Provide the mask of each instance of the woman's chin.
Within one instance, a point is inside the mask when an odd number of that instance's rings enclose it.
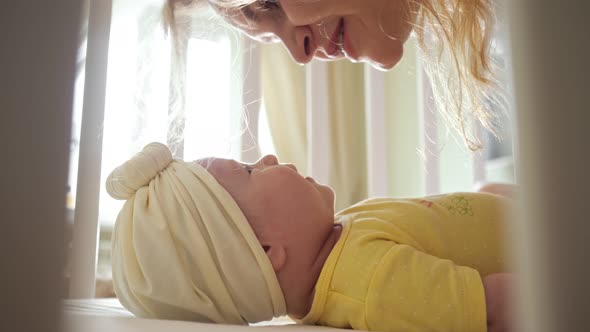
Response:
[[[403,44],[395,43],[388,48],[387,52],[383,53],[378,51],[378,54],[373,54],[363,57],[363,61],[370,64],[374,68],[380,71],[388,71],[392,69],[399,63],[402,58],[404,51]]]
[[[370,62],[372,66],[376,69],[380,71],[388,71],[392,69],[400,62],[401,58],[401,52],[399,56],[395,55],[391,56],[386,59],[379,61],[372,61]]]

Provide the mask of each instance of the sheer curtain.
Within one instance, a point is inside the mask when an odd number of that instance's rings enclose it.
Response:
[[[139,151],[146,144],[153,141],[168,143],[171,137],[178,138],[181,145],[172,147],[181,152],[176,156],[188,160],[212,156],[240,159],[242,146],[241,141],[245,135],[249,135],[243,115],[242,92],[244,65],[244,50],[241,45],[241,36],[220,18],[206,7],[195,13],[185,30],[185,47],[180,57],[173,57],[171,39],[165,35],[162,23],[162,5],[160,1],[113,0],[108,55],[104,122],[91,125],[100,127],[98,139],[102,140],[102,159],[98,215],[100,230],[97,277],[110,278],[110,233],[123,202],[112,199],[106,192],[103,184],[110,171]],[[81,57],[76,91],[69,187],[69,208],[73,211],[76,206],[76,193],[79,186],[85,180],[78,177],[78,148],[82,113],[82,102],[85,86],[84,61]],[[179,105],[171,69],[178,60],[184,61],[185,95]],[[272,143],[265,141],[263,153],[272,152]],[[262,127],[262,134],[269,131]]]
[[[466,148],[461,137],[446,128],[437,111],[428,106],[432,104],[428,80],[423,71],[415,39],[411,38],[406,44],[404,59],[392,70],[384,74],[384,92],[386,131],[386,153],[376,157],[387,164],[387,195],[399,197],[418,196],[440,192],[474,190],[477,167],[473,166],[480,163],[483,168],[483,178],[488,181],[515,182],[514,177],[510,136],[511,120],[506,118],[506,142],[498,142],[493,138],[482,136],[485,146],[481,151],[473,152]],[[365,66],[344,61],[328,63],[328,103],[329,123],[325,130],[330,133],[331,154],[329,159],[330,175],[330,185],[336,190],[338,210],[368,197],[367,150],[367,137],[373,129],[367,127],[365,101]],[[295,64],[282,45],[265,45],[263,49],[262,74],[263,94],[271,132],[278,156],[283,160],[295,163],[300,170],[305,170],[307,163],[305,68]],[[435,191],[429,190],[428,182],[436,181]]]
[[[233,60],[240,55],[239,40],[230,28],[221,28],[222,24],[206,11],[200,17],[211,24],[193,24],[187,34],[185,58],[178,59],[171,56],[172,52],[170,39],[165,36],[161,21],[161,7],[157,4],[138,5],[135,1],[118,0],[114,2],[109,59],[105,115],[103,131],[102,177],[103,181],[111,170],[123,162],[151,141],[170,142],[170,137],[178,137],[182,145],[178,157],[189,160],[212,156],[235,158],[239,157],[232,147],[239,145],[240,131],[240,110],[232,100],[236,94],[234,80],[241,80],[239,73],[241,63]],[[171,69],[175,61],[185,62],[184,96],[181,110],[171,108],[179,105],[171,79]],[[123,202],[112,200],[102,187],[100,202],[100,219],[103,224],[112,223]],[[182,126],[175,126],[172,121],[182,122]],[[179,146],[172,146],[177,151]]]
[[[329,158],[330,176],[330,185],[335,190],[337,197],[336,205],[337,209],[350,205],[366,197],[367,188],[366,173],[365,122],[363,108],[364,101],[363,82],[363,65],[344,62],[335,62],[328,65],[329,86],[328,91],[328,109],[329,124],[328,128],[331,154]],[[306,104],[306,72],[303,66],[295,64],[282,45],[266,45],[262,47],[261,76],[265,108],[268,115],[269,125],[277,155],[281,161],[294,163],[302,174],[307,175],[308,155]]]
[[[180,59],[172,56],[171,39],[166,37],[161,20],[161,8],[159,4],[141,4],[127,0],[116,0],[114,4],[109,57],[105,116],[103,131],[103,155],[102,180],[106,179],[110,171],[152,141],[170,143],[173,136],[182,146],[173,146],[174,150],[182,151],[175,155],[188,161],[211,156],[240,159],[240,140],[244,130],[241,98],[242,68],[240,36],[213,13],[205,8],[194,16],[187,31],[184,52]],[[113,221],[122,203],[109,198],[102,187],[100,203],[101,221],[105,224]],[[184,97],[179,105],[172,80],[171,69],[175,61],[186,61],[184,67]]]
[[[304,68],[293,61],[281,45],[264,45],[261,49],[261,79],[264,107],[269,124],[270,131],[278,159],[282,162],[289,162],[294,164],[302,174],[308,174],[307,165],[307,132],[306,101],[306,80]]]

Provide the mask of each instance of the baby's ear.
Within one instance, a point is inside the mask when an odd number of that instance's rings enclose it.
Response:
[[[263,249],[264,249],[274,269],[275,273],[279,272],[283,267],[286,261],[286,252],[284,247],[279,245],[263,245]]]

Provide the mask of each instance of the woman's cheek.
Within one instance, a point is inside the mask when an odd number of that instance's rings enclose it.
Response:
[[[327,17],[324,9],[323,11],[319,4],[326,2],[321,0],[317,1],[311,0],[288,0],[281,2],[282,9],[289,22],[296,26],[301,26],[319,23],[323,18]]]

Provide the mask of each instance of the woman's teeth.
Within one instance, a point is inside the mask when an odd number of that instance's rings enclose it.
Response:
[[[346,52],[344,48],[344,23],[342,22],[340,26],[340,31],[339,31],[337,44],[340,51],[340,52],[346,56]]]

